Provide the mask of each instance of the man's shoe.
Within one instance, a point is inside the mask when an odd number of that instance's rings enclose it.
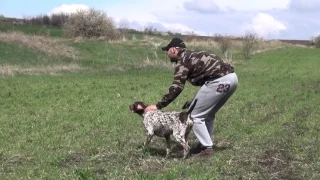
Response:
[[[198,154],[199,153],[206,148],[200,144],[202,143],[199,142],[196,147],[195,147],[191,149],[190,150],[190,155]]]
[[[200,153],[194,155],[194,157],[199,157],[200,158],[205,157],[209,157],[213,156],[213,149],[211,148],[207,148],[203,149]]]

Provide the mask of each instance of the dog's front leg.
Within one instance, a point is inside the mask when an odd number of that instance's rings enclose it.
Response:
[[[145,144],[144,143],[144,148],[147,148],[149,145],[153,136],[153,135],[154,134],[148,133]]]
[[[166,135],[165,137],[167,146],[166,153],[166,158],[168,158],[171,152],[170,138],[170,135]]]
[[[190,147],[186,141],[183,147],[184,147],[184,154],[183,159],[186,159],[189,155],[190,151]]]

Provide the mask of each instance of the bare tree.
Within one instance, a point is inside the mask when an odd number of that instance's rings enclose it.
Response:
[[[145,27],[144,32],[145,35],[152,35],[156,33],[157,29],[156,28],[152,28],[154,27],[150,25],[150,26]]]
[[[130,24],[128,20],[126,19],[121,19],[119,23],[119,30],[123,33],[127,33],[129,29],[129,24]]]

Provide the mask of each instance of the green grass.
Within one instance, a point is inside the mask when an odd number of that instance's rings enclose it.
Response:
[[[25,46],[15,44],[2,41],[0,41],[0,65],[17,65],[26,67],[28,66],[32,66],[60,64],[65,64],[71,62],[71,60],[67,58],[54,56],[51,56],[43,52],[31,49]]]
[[[40,26],[22,25],[3,24],[1,25],[0,26],[0,30],[1,32],[18,31],[24,32],[24,33],[32,35],[48,35],[52,37],[62,37],[63,33],[62,29],[58,27]]]
[[[249,61],[236,61],[236,70],[239,80],[238,89],[224,107],[217,113],[214,132],[215,138],[215,156],[207,159],[180,159],[181,148],[174,143],[174,150],[171,158],[165,159],[165,140],[155,137],[148,150],[142,150],[141,146],[145,139],[145,132],[141,117],[129,111],[128,106],[137,100],[152,104],[161,98],[171,84],[173,72],[170,68],[154,65],[147,68],[135,68],[142,65],[147,57],[154,61],[154,51],[158,52],[158,61],[169,61],[166,57],[151,46],[138,42],[107,43],[100,41],[70,42],[65,42],[76,48],[79,53],[79,65],[91,68],[87,71],[76,73],[65,73],[53,76],[48,74],[4,76],[0,77],[0,179],[210,179],[320,179],[320,144],[319,139],[320,95],[319,50],[303,48],[285,48],[254,55]],[[44,61],[48,64],[62,64],[68,62],[21,46],[0,41],[0,65],[8,64],[36,66]],[[194,96],[198,88],[187,84],[181,95],[164,110],[179,110],[183,104]],[[111,66],[124,67],[126,71],[100,70]],[[191,144],[196,143],[195,136],[191,133]]]
[[[86,42],[74,43],[73,46],[77,48],[80,53],[81,61],[83,65],[98,68],[109,66],[132,67],[137,65],[141,65],[148,59],[165,63],[169,61],[165,58],[165,53],[159,49],[156,48],[150,44],[144,44],[137,46],[138,41],[134,42],[122,43],[109,43],[102,41],[90,41]]]

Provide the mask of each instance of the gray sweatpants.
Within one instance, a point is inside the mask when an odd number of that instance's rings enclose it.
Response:
[[[225,76],[212,81],[207,81],[200,89],[193,100],[197,99],[197,102],[191,114],[191,116],[194,120],[193,132],[194,132],[197,138],[202,145],[208,147],[213,146],[213,141],[211,138],[213,132],[213,128],[215,116],[216,112],[222,107],[229,98],[235,91],[237,87],[238,83],[238,79],[236,73],[232,73]],[[194,102],[190,103],[193,104]]]

